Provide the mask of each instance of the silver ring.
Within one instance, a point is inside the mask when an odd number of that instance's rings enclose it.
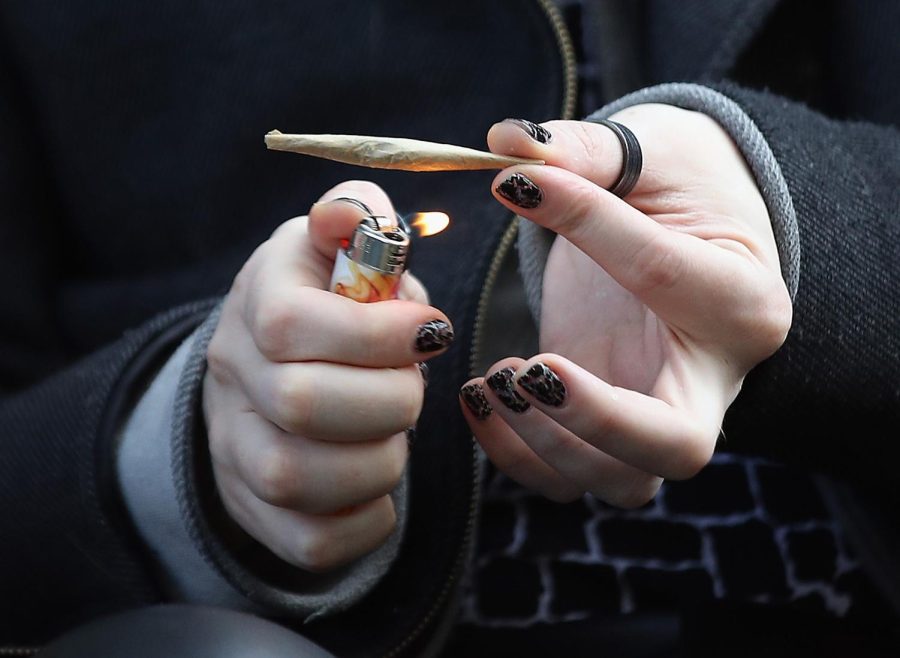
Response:
[[[632,191],[639,179],[642,169],[642,153],[640,145],[634,133],[627,127],[617,122],[605,119],[601,119],[596,122],[612,130],[621,144],[623,152],[623,165],[619,176],[613,185],[609,188],[609,192],[619,197],[623,198]]]

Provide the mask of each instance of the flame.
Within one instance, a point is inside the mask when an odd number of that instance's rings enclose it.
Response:
[[[415,214],[409,224],[416,229],[420,237],[424,237],[433,235],[442,231],[449,225],[450,221],[449,216],[442,212],[420,212]]]

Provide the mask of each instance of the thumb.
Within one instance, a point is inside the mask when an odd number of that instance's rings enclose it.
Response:
[[[355,180],[341,183],[324,194],[311,208],[309,214],[309,230],[310,238],[316,250],[327,258],[333,260],[343,240],[349,238],[361,220],[368,216],[375,216],[379,224],[396,226],[397,222],[394,208],[387,194],[376,184],[366,181]]]

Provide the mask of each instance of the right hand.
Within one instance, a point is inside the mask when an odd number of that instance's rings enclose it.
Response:
[[[441,352],[444,347],[423,352],[416,348],[420,328],[435,320],[451,325],[445,315],[427,304],[427,294],[419,281],[404,273],[399,300],[362,304],[326,291],[340,239],[349,237],[365,212],[339,197],[355,198],[391,222],[396,215],[386,194],[374,184],[351,180],[328,191],[306,216],[286,221],[251,256],[233,282],[207,353],[208,371],[204,378],[203,405],[216,484],[227,512],[245,531],[289,563],[311,571],[323,571],[345,564],[377,548],[389,537],[397,521],[390,494],[402,477],[408,452],[405,430],[415,424],[423,403],[424,381],[417,364]]]

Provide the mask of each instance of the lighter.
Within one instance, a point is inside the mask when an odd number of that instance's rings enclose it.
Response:
[[[331,291],[359,302],[371,302],[396,299],[402,274],[405,270],[409,259],[412,232],[410,225],[415,228],[420,238],[433,235],[443,230],[449,223],[449,217],[443,212],[421,212],[415,214],[409,225],[403,217],[398,216],[399,226],[385,224],[384,218],[371,214],[361,220],[351,237],[344,241],[336,257],[330,285]],[[355,202],[367,210],[366,205]]]
[[[380,225],[376,216],[371,215],[361,220],[354,232],[337,253],[329,290],[359,302],[371,302],[396,299],[402,274],[405,269],[411,237],[402,228],[390,225]]]

